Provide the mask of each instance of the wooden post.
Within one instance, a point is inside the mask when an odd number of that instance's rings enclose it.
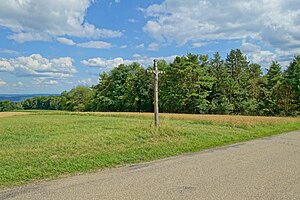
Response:
[[[159,114],[158,97],[158,74],[160,73],[164,73],[164,71],[159,71],[157,65],[157,60],[154,60],[154,67],[153,65],[154,70],[149,70],[147,71],[154,74],[154,113],[155,127],[158,127],[159,125]]]
[[[158,117],[159,113],[158,100],[158,76],[159,72],[157,66],[157,62],[158,61],[154,60],[154,77],[155,75],[154,80],[154,113],[155,123],[155,127],[158,127],[159,123],[159,115]]]

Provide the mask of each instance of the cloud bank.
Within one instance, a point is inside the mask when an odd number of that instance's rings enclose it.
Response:
[[[289,54],[289,60],[292,55],[300,51],[300,1],[296,0],[251,0],[247,1],[215,0],[166,0],[160,4],[154,4],[143,10],[148,20],[143,30],[149,34],[158,41],[165,42],[172,42],[174,41],[180,45],[183,45],[189,42],[196,44],[205,44],[206,41],[223,40],[254,40],[262,43],[269,48],[272,48],[276,58],[285,59],[283,54]]]
[[[105,71],[108,71],[114,68],[119,66],[121,64],[126,64],[126,65],[136,62],[144,66],[145,67],[152,66],[153,64],[153,60],[156,59],[163,59],[167,62],[172,62],[176,56],[176,55],[169,56],[165,57],[151,57],[143,56],[138,54],[134,54],[136,55],[133,55],[133,59],[124,59],[120,57],[112,59],[108,59],[97,57],[99,58],[93,58],[85,60],[82,60],[81,63],[82,64],[89,67],[97,67],[101,68]]]
[[[89,6],[94,1],[90,0],[53,0],[49,1],[39,0],[7,0],[1,2],[0,11],[0,26],[6,27],[12,31],[12,34],[7,37],[18,42],[37,41],[50,41],[53,37],[66,36],[73,36],[83,38],[90,38],[94,39],[101,38],[108,38],[119,37],[123,34],[120,31],[98,28],[86,21],[85,17]],[[61,42],[67,42],[66,40]]]
[[[32,54],[31,56],[25,57],[24,56],[20,57],[7,59],[5,58],[0,58],[0,72],[5,72],[10,73],[18,77],[46,77],[50,78],[63,79],[71,76],[77,72],[76,68],[73,64],[73,59],[69,57],[65,57],[49,59],[43,57],[39,54]]]

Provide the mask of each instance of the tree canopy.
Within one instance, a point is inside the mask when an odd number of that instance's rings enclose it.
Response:
[[[225,60],[223,60],[218,52],[211,58],[207,55],[203,55],[189,54],[185,56],[178,56],[169,64],[162,60],[158,62],[159,69],[166,72],[160,75],[159,86],[159,104],[161,112],[178,113],[234,114],[251,115],[298,115],[300,107],[300,56],[295,56],[284,71],[277,61],[272,62],[267,70],[264,74],[261,66],[256,63],[251,63],[243,53],[238,49],[230,51]],[[79,86],[68,92],[66,91],[59,96],[39,97],[28,99],[20,103],[22,109],[40,109],[82,111],[150,112],[153,111],[153,76],[147,73],[147,69],[152,69],[152,67],[145,68],[138,63],[133,63],[128,65],[122,64],[108,72],[103,72],[99,77],[99,83],[91,87]],[[11,109],[16,109],[13,105],[6,101],[0,103],[0,111],[5,111]]]

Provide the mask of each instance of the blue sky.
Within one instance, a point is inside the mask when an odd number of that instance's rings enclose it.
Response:
[[[250,0],[244,1],[220,0],[144,0],[50,0],[0,0],[0,93],[59,93],[79,85],[85,85],[90,86],[98,83],[99,74],[104,71],[108,71],[122,63],[128,64],[137,61],[146,67],[152,64],[153,58],[160,58],[171,62],[175,56],[189,53],[213,55],[217,50],[225,58],[230,49],[240,48],[247,56],[250,61],[261,64],[264,69],[268,68],[269,64],[272,60],[277,60],[284,68],[295,55],[300,53],[300,0]]]

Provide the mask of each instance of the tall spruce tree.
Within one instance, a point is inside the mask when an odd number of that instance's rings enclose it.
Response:
[[[285,72],[284,76],[287,83],[290,84],[295,93],[295,100],[297,104],[297,108],[300,109],[300,55],[296,56],[295,56],[293,60],[289,65]]]
[[[299,56],[295,56],[293,60],[289,65],[285,71],[283,75],[283,79],[282,83],[279,88],[279,97],[278,105],[280,109],[281,114],[286,115],[296,115],[299,113],[300,105],[300,56],[298,55]]]
[[[233,80],[227,70],[224,63],[224,60],[222,60],[220,55],[218,52],[214,54],[214,56],[210,61],[210,65],[212,69],[211,72],[212,76],[215,77],[215,81],[212,88],[212,91],[209,98],[211,103],[210,106],[210,113],[221,114],[227,114],[232,113],[233,109],[233,105],[231,100],[230,102],[231,96],[231,84]]]
[[[231,79],[229,79],[229,87],[230,85],[229,97],[230,103],[234,105],[234,112],[239,114],[243,114],[244,110],[248,106],[246,102],[248,97],[247,84],[249,77],[249,63],[247,60],[246,56],[238,49],[235,50],[231,50],[227,57],[225,65],[231,77]]]
[[[280,85],[282,84],[282,76],[281,67],[278,62],[274,61],[272,61],[272,62],[265,76],[264,75],[265,81],[263,97],[263,105],[261,109],[263,115],[272,115],[279,114],[279,110],[278,103],[280,95],[279,92]]]
[[[246,98],[243,100],[244,110],[242,113],[249,115],[254,115],[258,113],[259,113],[259,108],[262,103],[262,93],[264,81],[263,82],[262,71],[260,64],[253,63],[249,65],[249,71],[244,73],[245,76],[248,76],[248,79],[244,79],[248,81],[246,81],[246,85],[243,84],[246,90],[244,90],[244,94]]]

